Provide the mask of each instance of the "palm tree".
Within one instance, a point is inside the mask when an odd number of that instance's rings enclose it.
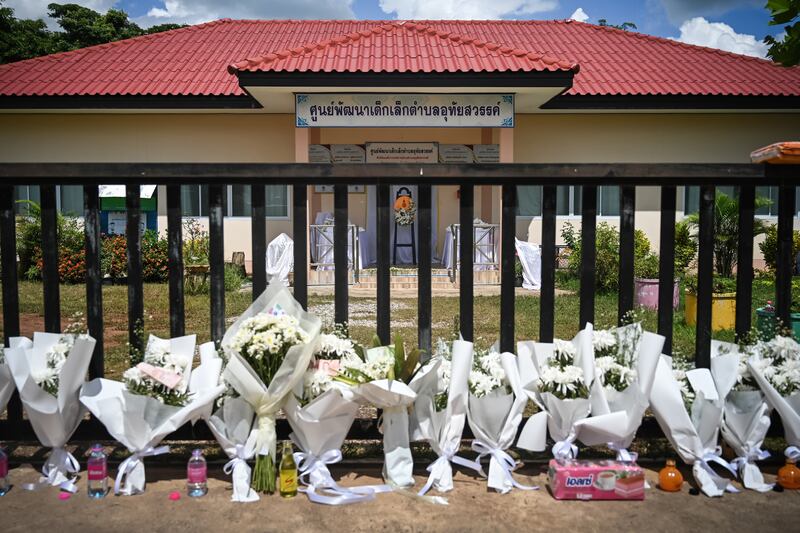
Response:
[[[722,277],[731,278],[737,262],[739,233],[739,199],[720,192],[715,195],[714,212],[714,258],[716,274]],[[754,218],[753,237],[767,232],[767,226],[762,219]],[[755,204],[756,209],[768,206],[772,202],[768,199],[763,197],[756,197]],[[687,218],[688,223],[695,228],[699,228],[699,213],[694,213]]]

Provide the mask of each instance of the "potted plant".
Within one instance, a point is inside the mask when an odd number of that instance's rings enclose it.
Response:
[[[737,198],[718,192],[715,197],[714,210],[714,232],[713,251],[715,276],[712,285],[712,331],[735,328],[735,297],[736,285],[734,273],[738,256],[739,224],[739,203]],[[687,281],[685,307],[685,322],[690,325],[696,324],[697,297],[696,278]],[[766,233],[767,227],[762,220],[755,218],[753,226],[753,237]],[[695,213],[686,218],[689,225],[696,229],[699,225],[699,213]],[[767,206],[770,200],[757,196],[755,203],[756,209]]]
[[[712,332],[735,328],[736,294],[736,280],[729,277],[714,276],[712,283],[712,322],[711,326]],[[686,276],[685,305],[684,313],[686,323],[691,326],[696,325],[697,307],[697,276]]]
[[[658,310],[659,290],[659,258],[657,254],[648,251],[644,257],[636,261],[635,268],[635,292],[634,296],[636,305],[654,310]],[[685,274],[689,266],[694,259],[697,249],[697,241],[693,238],[686,222],[678,222],[675,227],[674,271],[675,279],[673,287],[673,309],[677,309],[679,302],[679,281]]]

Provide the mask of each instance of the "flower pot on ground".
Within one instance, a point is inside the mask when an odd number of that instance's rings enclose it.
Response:
[[[719,278],[715,277],[712,286],[712,317],[711,326],[712,332],[735,328],[736,304],[736,283],[734,279],[728,278]],[[697,309],[697,278],[687,278],[687,285],[685,293],[685,303],[684,314],[686,323],[691,326],[696,325]]]
[[[649,252],[641,261],[635,263],[634,296],[634,305],[648,309],[657,310],[659,301],[659,259],[657,255]],[[677,309],[679,302],[679,280],[676,278],[673,285],[673,309]],[[676,259],[676,272],[678,267]]]

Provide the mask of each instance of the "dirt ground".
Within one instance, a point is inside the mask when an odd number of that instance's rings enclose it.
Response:
[[[0,502],[0,520],[4,533],[37,531],[80,532],[110,531],[119,532],[199,532],[240,533],[252,531],[489,531],[697,531],[790,531],[800,509],[800,490],[761,494],[749,491],[713,499],[700,495],[690,495],[687,483],[681,493],[665,493],[655,489],[648,489],[645,502],[564,502],[554,500],[545,488],[544,464],[527,466],[517,472],[518,481],[540,484],[539,491],[515,491],[505,495],[487,491],[485,481],[463,472],[456,472],[454,491],[447,494],[449,506],[435,505],[398,494],[380,494],[371,502],[335,507],[310,503],[304,495],[286,501],[276,495],[262,497],[261,501],[250,504],[230,503],[230,480],[223,474],[221,465],[209,465],[209,495],[198,499],[185,497],[184,471],[179,468],[154,465],[147,469],[148,483],[145,494],[131,497],[108,497],[98,501],[87,498],[84,478],[79,483],[81,491],[62,502],[55,487],[29,493],[15,486]],[[379,469],[372,466],[333,468],[334,477],[341,476],[342,486],[379,483]],[[37,475],[32,466],[24,465],[11,471],[11,482],[16,485],[36,479]],[[419,468],[416,478],[418,487],[424,483],[425,470]],[[168,494],[178,489],[183,497],[178,501],[170,501]],[[648,481],[654,486],[657,476],[655,470],[647,470]],[[775,467],[766,467],[768,481],[774,481]]]

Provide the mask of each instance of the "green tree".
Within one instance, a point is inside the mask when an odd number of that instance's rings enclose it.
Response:
[[[128,14],[121,10],[111,9],[104,14],[76,4],[62,4],[52,3],[48,5],[48,15],[56,21],[62,31],[50,31],[43,20],[17,19],[12,9],[4,6],[0,0],[0,63],[6,63],[58,52],[66,51],[183,27],[178,24],[163,24],[144,29],[130,20]]]
[[[785,36],[781,42],[771,36],[764,37],[764,42],[770,46],[767,55],[773,60],[787,67],[797,65],[800,61],[800,19],[800,0],[768,0],[766,7],[771,13],[770,25],[784,25]]]
[[[604,18],[598,20],[598,25],[606,27],[610,27],[618,29],[627,31],[628,30],[636,30],[637,26],[634,22],[624,22],[618,25],[610,24]]]

